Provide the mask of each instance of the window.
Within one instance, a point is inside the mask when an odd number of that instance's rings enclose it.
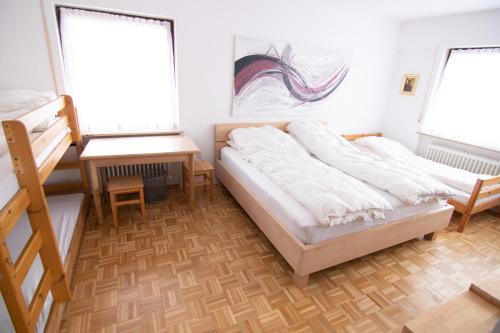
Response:
[[[500,59],[500,48],[478,48],[474,49],[451,49],[448,60],[442,75],[442,79],[435,95],[431,101],[425,116],[421,131],[425,134],[432,135],[482,147],[500,151]]]
[[[63,7],[58,7],[60,38],[64,65],[65,89],[73,98],[78,110],[80,127],[83,134],[116,134],[146,132],[161,132],[178,129],[177,90],[174,63],[172,21],[138,17]]]

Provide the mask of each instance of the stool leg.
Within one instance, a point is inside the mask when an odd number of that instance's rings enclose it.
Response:
[[[183,193],[186,199],[187,197],[188,199],[189,194],[187,182],[187,171],[184,165],[182,165],[182,181]]]
[[[203,182],[204,192],[206,193],[208,192],[209,176],[207,173],[204,173],[203,176]]]
[[[183,164],[182,166],[182,170],[181,174],[182,180],[181,179],[182,189],[185,194],[186,192],[186,177],[185,168]]]
[[[144,193],[143,188],[140,188],[140,197],[141,205],[140,203],[141,213],[141,218],[143,223],[145,223],[146,219],[146,212],[145,208]]]
[[[210,186],[209,193],[209,198],[211,202],[213,200],[214,184],[214,172],[212,169],[209,173],[209,188]]]
[[[113,220],[113,225],[116,229],[117,228],[118,222],[118,213],[116,203],[116,194],[112,192],[110,192],[110,198]]]

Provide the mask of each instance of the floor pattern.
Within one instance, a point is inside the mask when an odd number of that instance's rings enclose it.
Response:
[[[457,215],[448,229],[442,231],[436,241],[413,240],[311,275],[308,287],[300,289],[292,284],[290,267],[253,223],[227,191],[217,187],[213,202],[207,201],[203,192],[197,192],[197,209],[191,213],[178,191],[170,191],[166,204],[148,206],[149,223],[136,224],[140,219],[139,211],[121,210],[118,230],[110,228],[111,217],[108,211],[106,225],[97,226],[93,214],[87,226],[73,281],[73,299],[67,306],[60,332],[354,332],[399,332],[406,321],[464,291],[470,282],[491,274],[500,274],[500,218],[484,213],[474,216],[463,235],[456,232]]]

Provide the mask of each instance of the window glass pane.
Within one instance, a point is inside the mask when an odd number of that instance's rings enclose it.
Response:
[[[442,81],[426,113],[422,128],[422,132],[433,135],[488,148],[500,150],[500,132],[499,128],[500,120],[500,48],[486,48],[484,49],[468,49],[452,50],[442,76]]]
[[[65,83],[68,93],[72,95],[78,110],[80,126],[83,134],[123,133],[172,130],[178,128],[177,98],[171,27],[171,22],[68,8],[60,8],[60,22],[61,40],[64,63]]]

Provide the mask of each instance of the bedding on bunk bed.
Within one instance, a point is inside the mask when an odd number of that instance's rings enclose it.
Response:
[[[376,137],[372,136],[358,139],[353,142],[362,149],[377,155],[385,159],[390,159],[398,162],[402,164],[409,165],[418,168],[432,177],[452,187],[460,190],[469,194],[473,191],[475,185],[478,179],[487,179],[492,177],[486,174],[477,174],[464,170],[455,168],[418,156],[401,144],[393,140],[383,137]]]
[[[312,213],[276,184],[272,180],[243,158],[239,151],[231,147],[224,147],[221,152],[221,160],[224,165],[253,196],[259,200],[263,207],[273,215],[279,223],[283,225],[305,244],[313,244],[370,228],[389,223],[420,214],[425,214],[433,210],[443,207],[444,203],[436,201],[426,202],[416,205],[405,204],[389,193],[368,184],[366,186],[386,200],[395,210],[385,212],[385,219],[375,221],[365,221],[359,218],[346,224],[339,224],[326,228],[317,224]]]
[[[271,126],[261,126],[263,127],[240,128],[233,130],[229,135],[229,143],[239,151],[242,156],[292,197],[309,210],[317,223],[324,226],[347,223],[359,218],[367,219],[384,218],[384,211],[392,209],[388,202],[361,182],[338,171],[313,158],[308,154],[287,134]]]
[[[402,201],[414,205],[423,202],[440,200],[444,201],[452,197],[452,189],[429,176],[416,168],[390,160],[384,160],[377,155],[364,152],[342,137],[321,124],[316,122],[292,122],[287,125],[287,130],[313,153],[318,159],[343,172],[378,188],[388,191]]]

